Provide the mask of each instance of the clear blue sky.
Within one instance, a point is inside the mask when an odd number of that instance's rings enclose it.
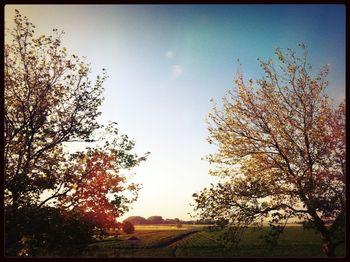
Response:
[[[136,141],[138,153],[151,151],[150,159],[135,170],[136,174],[134,180],[143,183],[139,199],[128,214],[145,216],[158,215],[168,218],[177,217],[183,219],[189,219],[191,194],[218,180],[208,175],[209,164],[200,159],[216,149],[206,143],[207,132],[206,117],[211,108],[209,100],[213,97],[218,103],[228,89],[234,88],[232,81],[238,68],[236,60],[240,59],[245,77],[259,78],[262,74],[257,61],[258,57],[265,59],[273,56],[274,48],[296,48],[298,43],[305,43],[309,48],[310,61],[316,69],[325,64],[330,64],[331,68],[329,79],[329,94],[338,102],[345,97],[345,5],[319,5],[109,5],[74,6],[6,5],[5,10],[5,25],[10,27],[15,7],[29,18],[37,27],[37,32],[47,34],[54,28],[66,31],[63,43],[71,53],[86,57],[91,63],[93,76],[106,67],[109,77],[105,84],[105,99],[102,109],[101,122],[114,121],[119,123],[120,130]]]

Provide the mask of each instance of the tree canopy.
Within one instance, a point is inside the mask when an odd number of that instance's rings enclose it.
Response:
[[[31,23],[16,10],[15,27],[8,36],[9,41],[5,46],[5,138],[5,200],[15,208],[25,205],[38,203],[41,194],[47,189],[54,189],[57,185],[57,181],[67,168],[64,162],[63,143],[79,140],[85,141],[90,139],[91,135],[98,127],[97,118],[100,114],[98,109],[103,99],[102,95],[103,89],[102,85],[106,77],[104,73],[98,77],[94,84],[88,79],[89,65],[75,55],[68,55],[67,50],[61,46],[61,33],[54,29],[54,36],[43,36],[35,37],[34,32],[35,26]]]
[[[327,76],[329,69],[327,65],[316,74],[312,73],[312,68],[307,59],[308,50],[304,45],[300,45],[300,51],[276,49],[277,60],[259,61],[264,73],[263,79],[245,81],[242,74],[238,75],[235,81],[237,89],[229,92],[223,99],[221,110],[215,105],[209,115],[209,143],[215,144],[219,150],[206,158],[215,166],[209,173],[222,177],[221,182],[194,195],[195,201],[195,209],[201,217],[218,220],[226,219],[235,231],[233,235],[239,238],[238,232],[249,225],[262,226],[267,220],[272,229],[270,237],[276,238],[282,231],[288,221],[302,221],[304,226],[314,228],[322,236],[324,253],[328,256],[334,256],[335,247],[344,242],[345,210],[345,106],[343,102],[335,109],[325,91],[328,85]]]
[[[135,225],[143,224],[147,224],[147,219],[141,216],[131,216],[127,218],[123,221],[127,221],[130,222]]]
[[[164,218],[163,220],[162,216],[151,216],[147,218],[147,223],[150,224],[160,224],[164,223]]]

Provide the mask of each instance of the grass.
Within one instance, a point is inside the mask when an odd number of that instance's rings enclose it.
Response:
[[[133,234],[128,235],[126,234],[119,235],[118,237],[108,238],[106,240],[97,242],[89,246],[95,246],[101,248],[113,248],[122,249],[120,248],[126,249],[131,248],[131,244],[129,243],[127,239],[132,236],[135,236],[140,239],[139,243],[138,248],[143,248],[158,247],[171,241],[175,239],[192,231],[192,229],[188,230],[145,230],[137,231]]]
[[[136,230],[133,235],[140,239],[139,244],[133,248],[127,239],[132,236],[124,234],[91,244],[84,255],[90,257],[189,257],[193,258],[216,257],[324,257],[321,248],[321,239],[314,231],[306,230],[298,226],[287,227],[281,236],[276,247],[272,249],[267,249],[263,241],[259,236],[261,232],[249,227],[245,232],[238,248],[224,248],[221,238],[223,231],[218,231],[210,232],[206,230],[206,226],[192,225],[183,225],[182,229],[171,225],[143,225],[141,226],[136,226]],[[345,256],[345,245],[336,250],[337,256]]]
[[[185,224],[181,226],[183,227],[178,228],[177,226],[172,224],[168,225],[167,224],[165,225],[135,225],[135,230],[136,232],[141,231],[148,231],[159,230],[163,231],[172,230],[172,231],[177,230],[182,231],[187,230],[202,229],[208,226],[204,225],[191,225]]]

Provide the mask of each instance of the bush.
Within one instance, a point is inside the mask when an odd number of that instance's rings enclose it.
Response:
[[[135,229],[133,224],[132,223],[128,221],[124,221],[122,224],[122,228],[123,232],[127,233],[125,234],[130,234],[134,233]]]
[[[6,256],[22,256],[26,257],[49,256],[79,256],[89,243],[93,242],[93,230],[94,226],[88,221],[77,214],[66,214],[55,208],[45,207],[43,208],[22,208],[17,210],[15,214],[8,209],[5,213],[6,242],[5,251]]]

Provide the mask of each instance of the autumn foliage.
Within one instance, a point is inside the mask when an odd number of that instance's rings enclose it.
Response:
[[[125,178],[117,176],[112,176],[109,172],[113,171],[117,173],[115,162],[115,156],[109,155],[105,152],[99,151],[92,152],[91,158],[85,155],[87,159],[83,158],[81,164],[85,166],[86,169],[81,171],[72,179],[73,187],[72,193],[64,197],[64,202],[70,203],[68,204],[74,208],[72,210],[86,216],[97,225],[107,228],[110,227],[116,227],[116,218],[119,217],[119,213],[117,209],[107,198],[107,194],[110,192],[117,192],[121,190],[120,184]]]
[[[328,65],[321,69],[317,74],[313,74],[311,65],[307,61],[307,48],[301,44],[301,54],[289,49],[285,51],[276,49],[277,60],[259,61],[264,73],[263,79],[245,81],[242,74],[238,75],[235,81],[236,89],[227,93],[223,100],[222,108],[218,109],[216,104],[209,116],[209,143],[214,144],[218,147],[217,152],[208,156],[209,162],[215,165],[210,174],[222,177],[222,182],[194,195],[196,204],[195,208],[202,217],[216,220],[225,219],[232,225],[235,230],[230,237],[234,239],[239,236],[239,231],[250,225],[262,226],[267,220],[271,227],[270,238],[276,239],[282,231],[288,221],[302,221],[307,228],[312,228],[320,233],[323,243],[323,250],[326,256],[334,256],[336,246],[344,243],[345,211],[345,106],[343,102],[335,108],[326,94]]]

